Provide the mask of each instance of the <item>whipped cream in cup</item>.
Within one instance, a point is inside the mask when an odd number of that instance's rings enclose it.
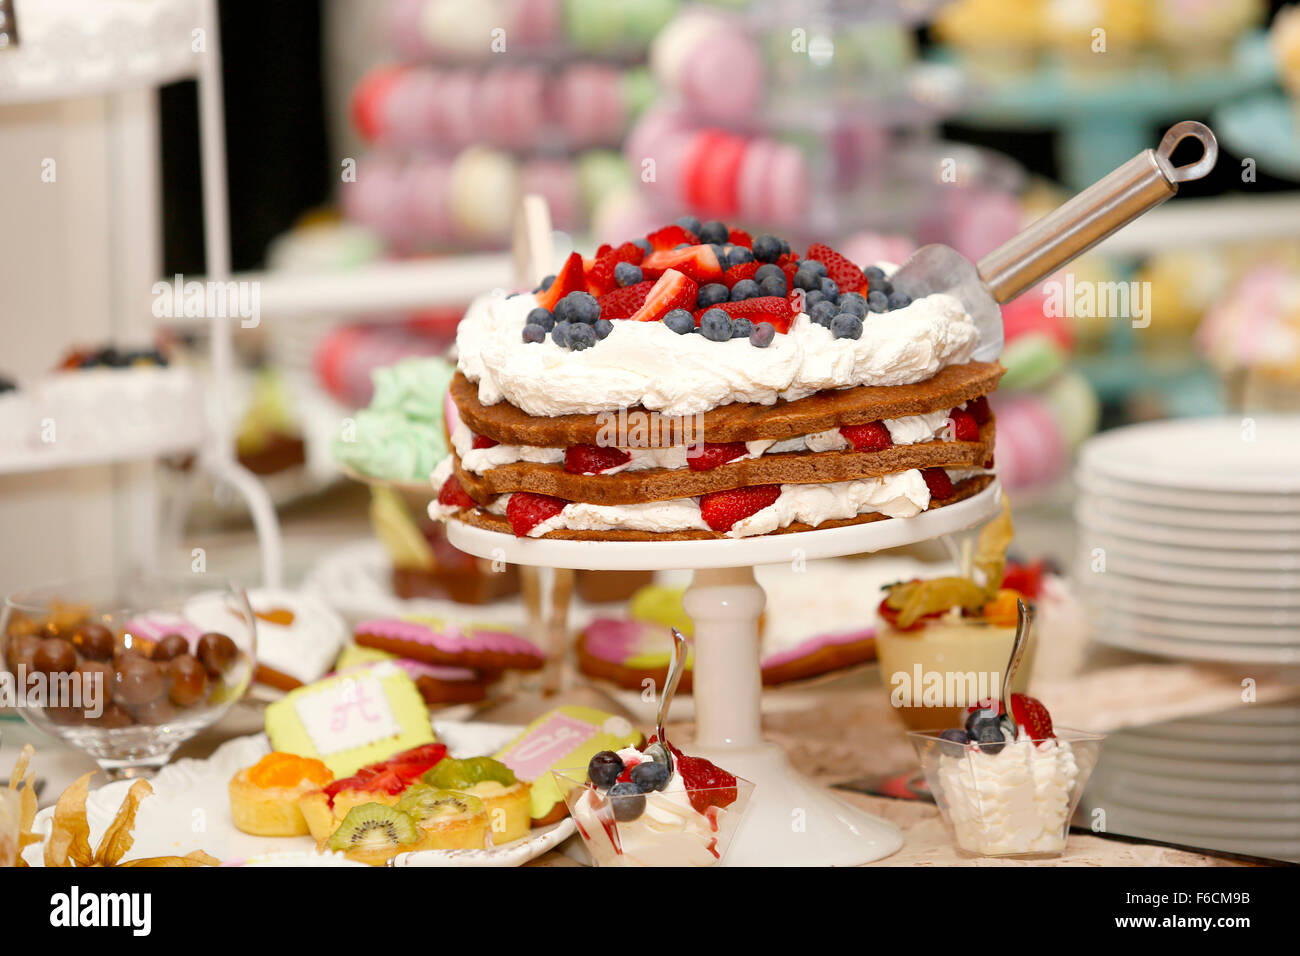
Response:
[[[586,847],[597,866],[648,866],[655,867],[710,866],[720,863],[739,825],[754,785],[738,776],[734,787],[687,790],[682,773],[675,773],[662,790],[644,793],[645,808],[635,820],[617,821],[609,796],[588,781],[586,768],[553,772]],[[617,751],[627,769],[650,758],[633,747]],[[716,793],[728,803],[720,807],[711,800]],[[696,803],[706,804],[701,812]]]
[[[973,744],[960,745],[940,739],[937,731],[909,733],[933,795],[960,851],[977,856],[1056,856],[1065,850],[1071,817],[1099,755],[1104,736],[1057,727],[1054,737],[1034,741],[1022,732],[1015,740],[1009,739],[996,751]]]

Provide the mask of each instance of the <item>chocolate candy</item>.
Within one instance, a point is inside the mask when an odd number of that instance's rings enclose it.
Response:
[[[69,673],[75,668],[77,660],[75,650],[70,642],[61,638],[46,638],[33,656],[33,664],[36,669],[50,675]]]
[[[197,656],[210,678],[220,678],[234,662],[238,654],[238,648],[234,641],[227,635],[215,632],[207,632],[200,637],[197,649]]]
[[[78,652],[89,659],[105,661],[112,659],[115,647],[115,641],[113,633],[106,627],[101,624],[93,622],[89,622],[82,625],[73,633],[73,645]]]
[[[167,666],[170,683],[169,699],[179,707],[188,707],[200,701],[207,690],[208,680],[207,672],[199,660],[189,654],[183,654],[170,661]]]
[[[168,634],[162,638],[152,651],[151,659],[156,662],[164,662],[172,660],[180,655],[189,653],[189,643],[185,637],[179,634]]]
[[[138,706],[159,698],[167,688],[163,672],[157,664],[143,658],[131,656],[120,660],[115,680],[114,697],[122,703]]]

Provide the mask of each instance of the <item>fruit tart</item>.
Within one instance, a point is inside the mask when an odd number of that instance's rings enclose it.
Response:
[[[512,770],[504,764],[490,757],[483,756],[462,759],[446,758],[422,775],[422,782],[440,790],[469,794],[481,800],[488,811],[494,845],[499,845],[527,836],[531,828],[531,787],[529,783],[518,780]]]
[[[396,854],[424,850],[480,849],[485,846],[488,829],[488,815],[481,801],[471,795],[442,791],[418,784],[409,788],[395,806],[378,802],[365,803],[352,807],[325,843],[329,850],[341,852],[350,859],[371,865],[383,865]]]
[[[252,766],[239,770],[229,782],[229,795],[233,820],[239,831],[259,836],[300,836],[309,834],[310,830],[299,803],[304,794],[330,784],[334,776],[323,763],[314,759],[273,751]]]
[[[299,806],[311,834],[319,844],[324,844],[336,832],[351,809],[364,804],[396,805],[404,792],[426,772],[446,756],[446,746],[438,742],[403,751],[385,760],[362,767],[352,776],[339,779],[304,794],[299,801]]]

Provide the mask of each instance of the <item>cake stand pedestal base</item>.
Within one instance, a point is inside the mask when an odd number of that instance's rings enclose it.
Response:
[[[765,603],[764,591],[756,584],[752,567],[697,570],[682,602],[697,631],[693,676],[697,716],[696,740],[687,752],[707,758],[719,766],[756,784],[746,815],[726,857],[725,865],[740,866],[860,865],[892,854],[902,846],[902,836],[895,827],[849,806],[795,771],[780,746],[762,740],[760,709],[761,677],[758,620]]]

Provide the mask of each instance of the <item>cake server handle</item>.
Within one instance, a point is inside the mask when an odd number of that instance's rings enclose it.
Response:
[[[1196,121],[1183,121],[1168,129],[1156,149],[1146,149],[978,261],[977,270],[994,300],[1004,304],[1143,214],[1176,194],[1180,183],[1202,178],[1214,167],[1218,152],[1217,141],[1211,129]],[[1204,151],[1197,162],[1175,167],[1170,158],[1178,144],[1189,137],[1200,142]]]

